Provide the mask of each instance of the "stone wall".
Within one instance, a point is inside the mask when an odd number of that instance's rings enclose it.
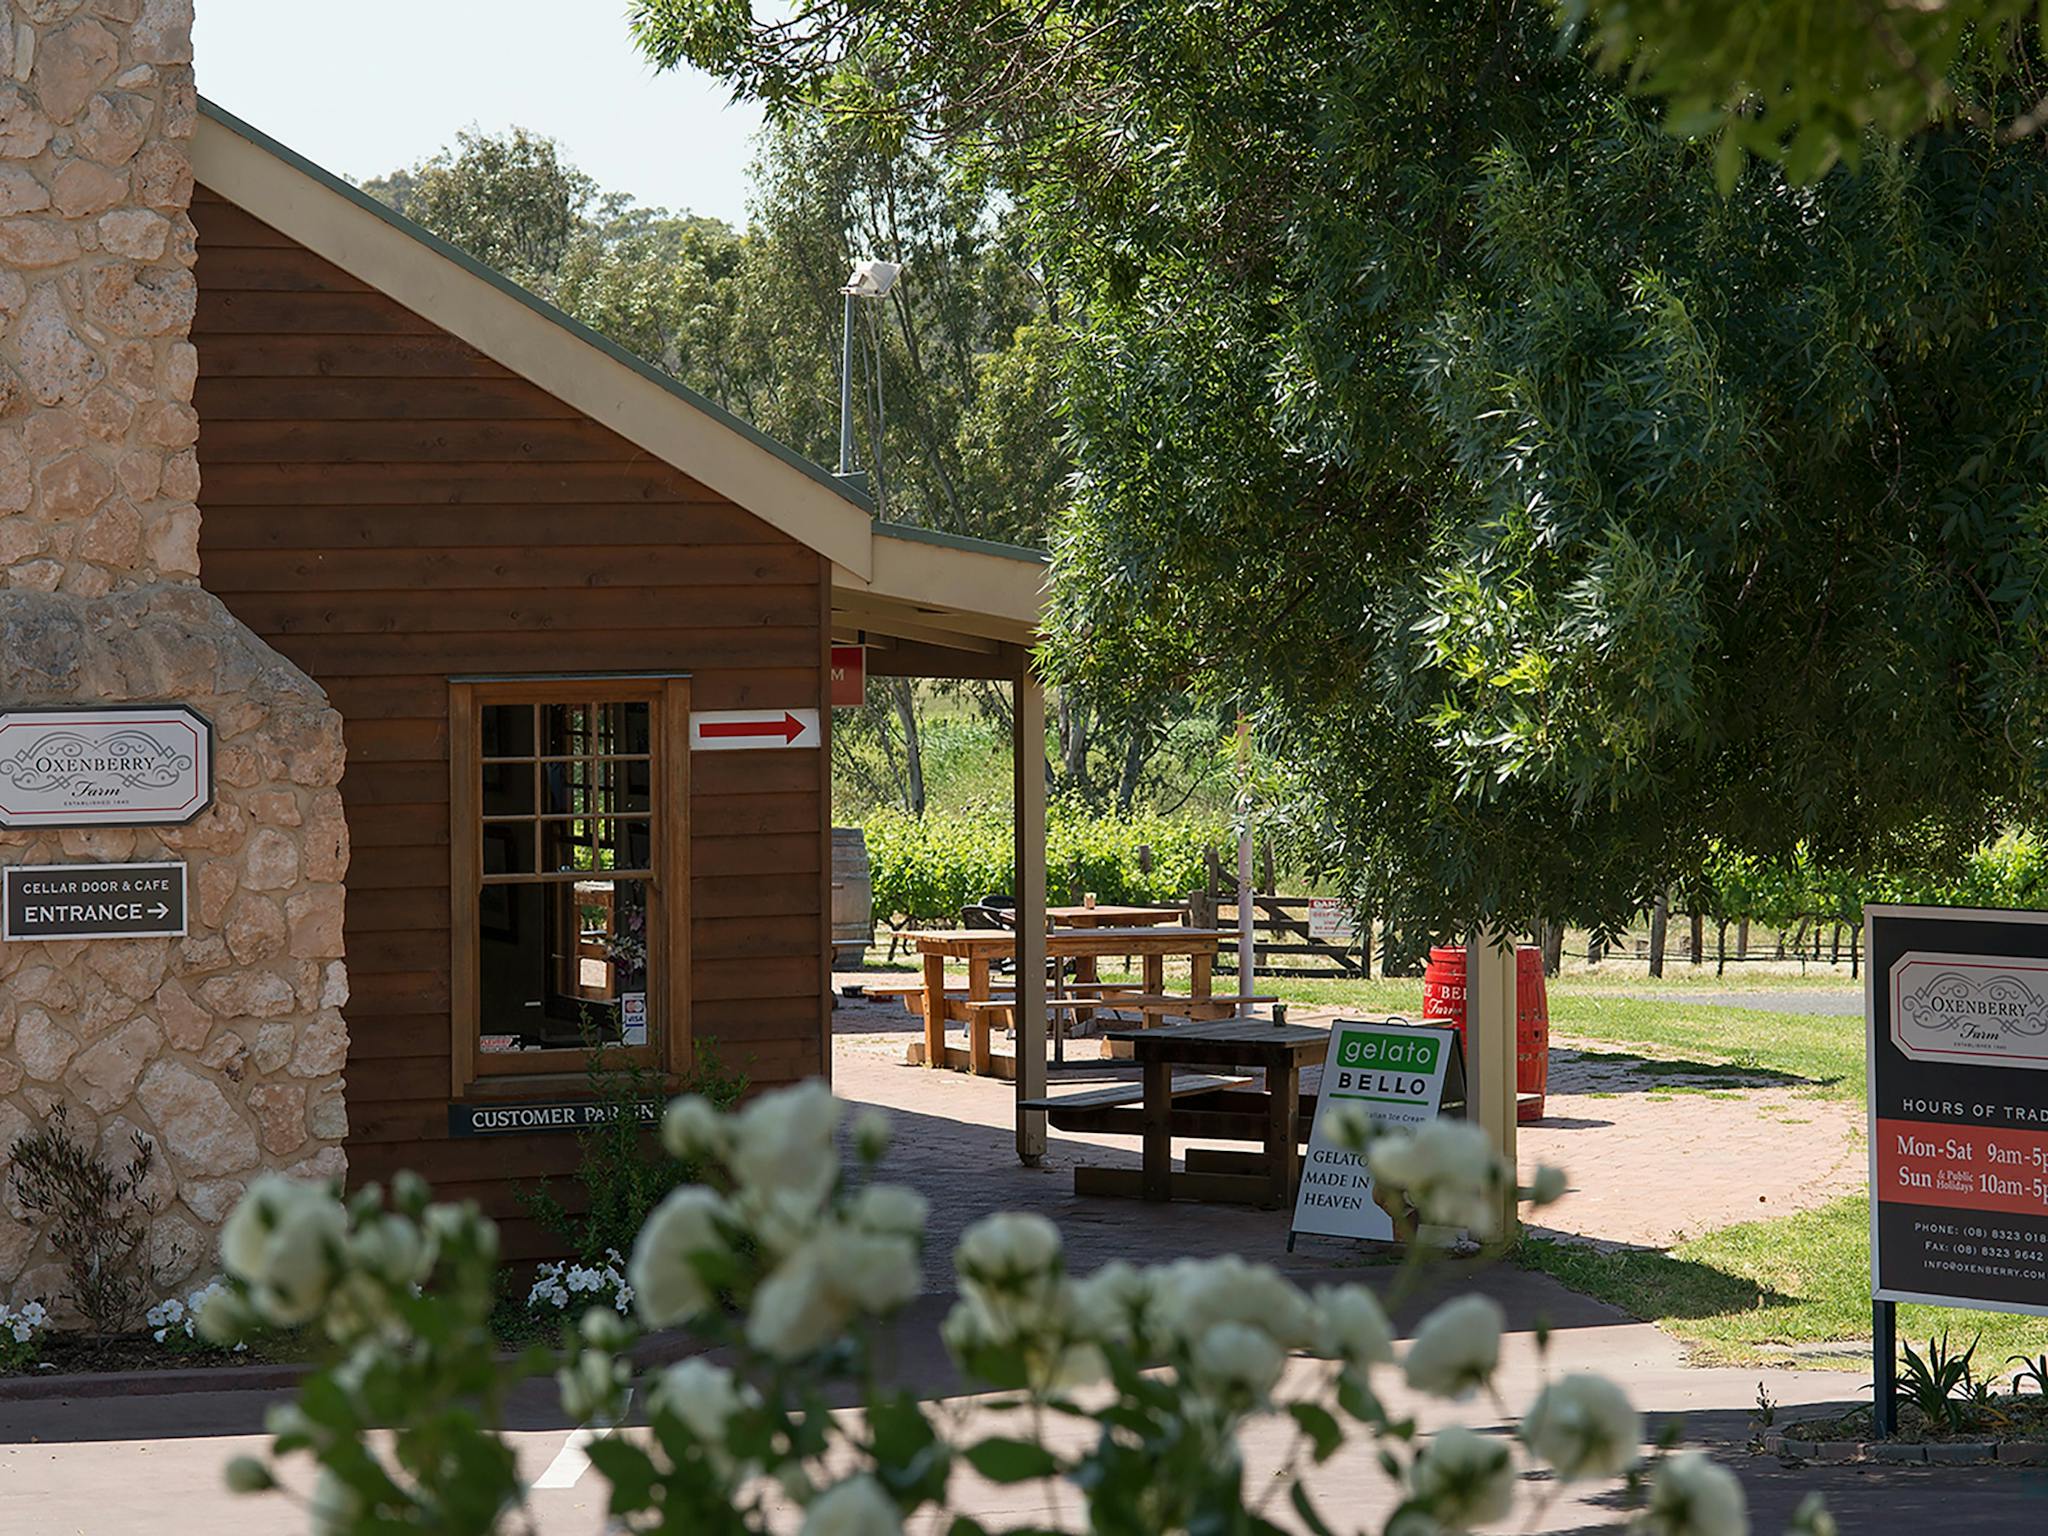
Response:
[[[340,722],[318,686],[247,630],[198,585],[197,356],[188,336],[196,297],[189,141],[197,120],[190,47],[192,0],[8,0],[0,62],[0,707],[176,701],[192,705],[215,726],[216,803],[185,828],[0,831],[0,863],[182,858],[189,866],[189,934],[185,939],[0,944],[0,1166],[16,1138],[65,1104],[74,1129],[121,1157],[134,1132],[158,1146],[156,1251],[175,1278],[212,1272],[213,1233],[252,1172],[270,1166],[323,1177],[344,1172],[342,886],[349,845],[337,787],[344,766]],[[62,1272],[8,1191],[0,1191],[0,1298],[59,1300]]]

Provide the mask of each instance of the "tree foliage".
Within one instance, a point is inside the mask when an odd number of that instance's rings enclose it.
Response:
[[[1826,0],[1558,0],[1557,11],[1567,39],[1582,41],[1603,66],[1623,73],[1636,91],[1664,100],[1666,125],[1676,134],[1716,139],[1718,173],[1727,185],[1739,174],[1746,153],[1782,163],[1794,182],[1809,182],[1839,162],[1857,165],[1868,133],[1902,141],[1935,124],[1964,124],[2008,140],[2027,138],[2048,122],[2048,70],[2043,70],[2041,25],[2048,17],[2037,0],[1940,0],[1852,5]]]
[[[1763,166],[1716,190],[1711,152],[1665,135],[1647,107],[1557,39],[1548,8],[1516,0],[1461,7],[1407,0],[1082,3],[1049,10],[1001,0],[822,0],[756,23],[711,0],[640,0],[634,25],[656,62],[694,61],[785,112],[800,103],[898,125],[977,156],[1011,193],[1065,310],[1062,367],[1076,468],[1074,506],[1057,524],[1052,657],[1066,678],[1260,698],[1267,742],[1294,764],[1300,823],[1319,825],[1371,904],[1440,921],[1618,918],[1722,844],[1849,869],[1956,862],[2010,817],[2039,817],[2048,759],[2048,684],[2041,603],[2048,572],[2048,421],[2042,416],[2048,175],[2036,148],[1943,129],[1802,186]]]

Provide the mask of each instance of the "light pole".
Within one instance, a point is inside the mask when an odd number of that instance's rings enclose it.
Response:
[[[902,271],[901,264],[875,259],[863,259],[855,262],[847,283],[841,290],[844,299],[840,396],[840,446],[837,474],[851,479],[859,475],[853,464],[853,420],[852,397],[853,330],[855,299],[881,299],[891,291]]]

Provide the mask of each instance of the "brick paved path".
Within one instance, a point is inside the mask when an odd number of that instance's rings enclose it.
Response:
[[[1571,1192],[1542,1214],[1541,1233],[1612,1245],[1662,1246],[1738,1222],[1791,1214],[1862,1189],[1866,1169],[1858,1107],[1720,1075],[1700,1079],[1634,1070],[1627,1055],[1557,1040],[1544,1121],[1519,1128],[1518,1148],[1525,1171],[1545,1162],[1567,1169]],[[861,1000],[844,1005],[836,1018],[835,1089],[849,1100],[877,1105],[904,1119],[894,1174],[933,1194],[936,1219],[966,1221],[993,1208],[1041,1208],[1075,1236],[1082,1252],[1107,1258],[1146,1233],[1187,1231],[1188,1252],[1233,1251],[1240,1242],[1284,1243],[1286,1220],[1278,1213],[1205,1206],[1199,1223],[1135,1201],[1075,1199],[1070,1171],[1076,1162],[1136,1167],[1135,1140],[1051,1132],[1044,1167],[1026,1171],[1015,1158],[1011,1084],[901,1065],[918,1026],[897,1004]],[[1094,1041],[1071,1042],[1069,1069],[1055,1075],[1054,1089],[1135,1077],[1128,1064],[1089,1063]],[[1326,1013],[1295,1009],[1295,1021],[1320,1021]]]

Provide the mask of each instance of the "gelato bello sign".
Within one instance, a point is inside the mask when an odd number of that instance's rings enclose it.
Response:
[[[1873,1293],[1879,1301],[1928,1302],[2048,1315],[2048,913],[1874,906],[1866,914],[1870,960],[1868,1006]]]
[[[212,802],[212,730],[205,718],[183,705],[140,705],[77,709],[23,710],[0,714],[0,828],[78,828],[106,826],[182,825],[194,819]]]

